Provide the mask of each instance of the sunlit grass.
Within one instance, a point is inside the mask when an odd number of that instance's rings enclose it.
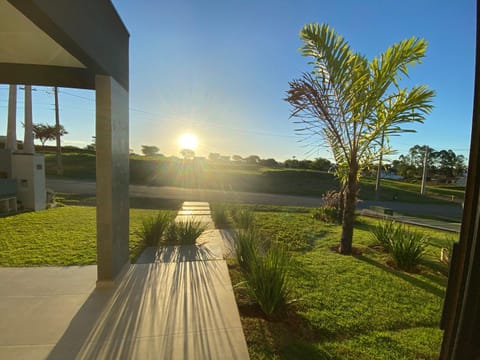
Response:
[[[252,310],[252,300],[237,290],[237,297],[251,358],[320,359],[438,359],[442,334],[439,325],[447,278],[447,266],[439,261],[440,249],[447,239],[454,239],[451,234],[434,230],[411,227],[429,236],[425,257],[416,273],[407,273],[391,267],[388,254],[376,246],[370,230],[378,221],[367,218],[357,218],[354,238],[355,256],[342,256],[332,249],[339,243],[341,227],[312,220],[310,211],[275,207],[271,211],[265,206],[255,213],[256,223],[263,234],[284,243],[292,249],[293,262],[290,274],[292,297],[298,300],[280,321],[272,322],[265,319]],[[243,281],[238,268],[232,265],[231,274],[234,284]]]
[[[96,208],[85,206],[66,206],[43,211],[26,213],[8,217],[0,218],[0,266],[29,266],[52,265],[80,265],[96,263]],[[157,214],[157,210],[130,209],[130,259],[136,259],[145,246],[138,235],[144,218]]]

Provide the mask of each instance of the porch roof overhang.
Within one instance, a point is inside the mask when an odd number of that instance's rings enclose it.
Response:
[[[109,0],[88,0],[78,1],[56,0],[0,0],[0,83],[43,85],[95,89],[95,75],[109,75],[128,91],[129,83],[129,33]]]

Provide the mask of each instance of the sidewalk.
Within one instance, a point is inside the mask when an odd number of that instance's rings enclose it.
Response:
[[[404,223],[414,225],[426,227],[434,229],[446,231],[456,233],[460,233],[461,223],[452,221],[423,218],[403,215],[395,212],[391,215],[385,215],[380,212],[368,209],[362,209],[359,213],[364,216],[393,219],[393,220]]]
[[[143,253],[137,264],[131,265],[121,284],[115,288],[95,288],[97,266],[25,268],[0,268],[0,359],[182,359],[249,359],[248,352],[224,256],[228,249],[219,230],[207,230],[200,238],[197,245],[165,248],[161,253],[150,247]],[[203,211],[203,220],[211,222],[206,213],[208,204],[198,205]]]

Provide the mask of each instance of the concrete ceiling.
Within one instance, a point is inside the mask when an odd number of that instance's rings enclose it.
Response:
[[[8,2],[5,0],[0,0],[0,63],[27,64],[57,66],[79,68],[86,69],[84,65],[50,37]]]

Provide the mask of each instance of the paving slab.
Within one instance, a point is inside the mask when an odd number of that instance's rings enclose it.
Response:
[[[210,207],[208,206],[201,206],[203,205],[197,206],[187,206],[183,205],[182,208],[182,210],[210,210]]]
[[[207,207],[209,208],[210,206],[208,202],[194,201],[185,201],[182,206],[185,207]]]
[[[182,210],[178,211],[177,216],[185,215],[196,216],[209,216],[211,215],[210,210],[206,209],[208,210]]]

